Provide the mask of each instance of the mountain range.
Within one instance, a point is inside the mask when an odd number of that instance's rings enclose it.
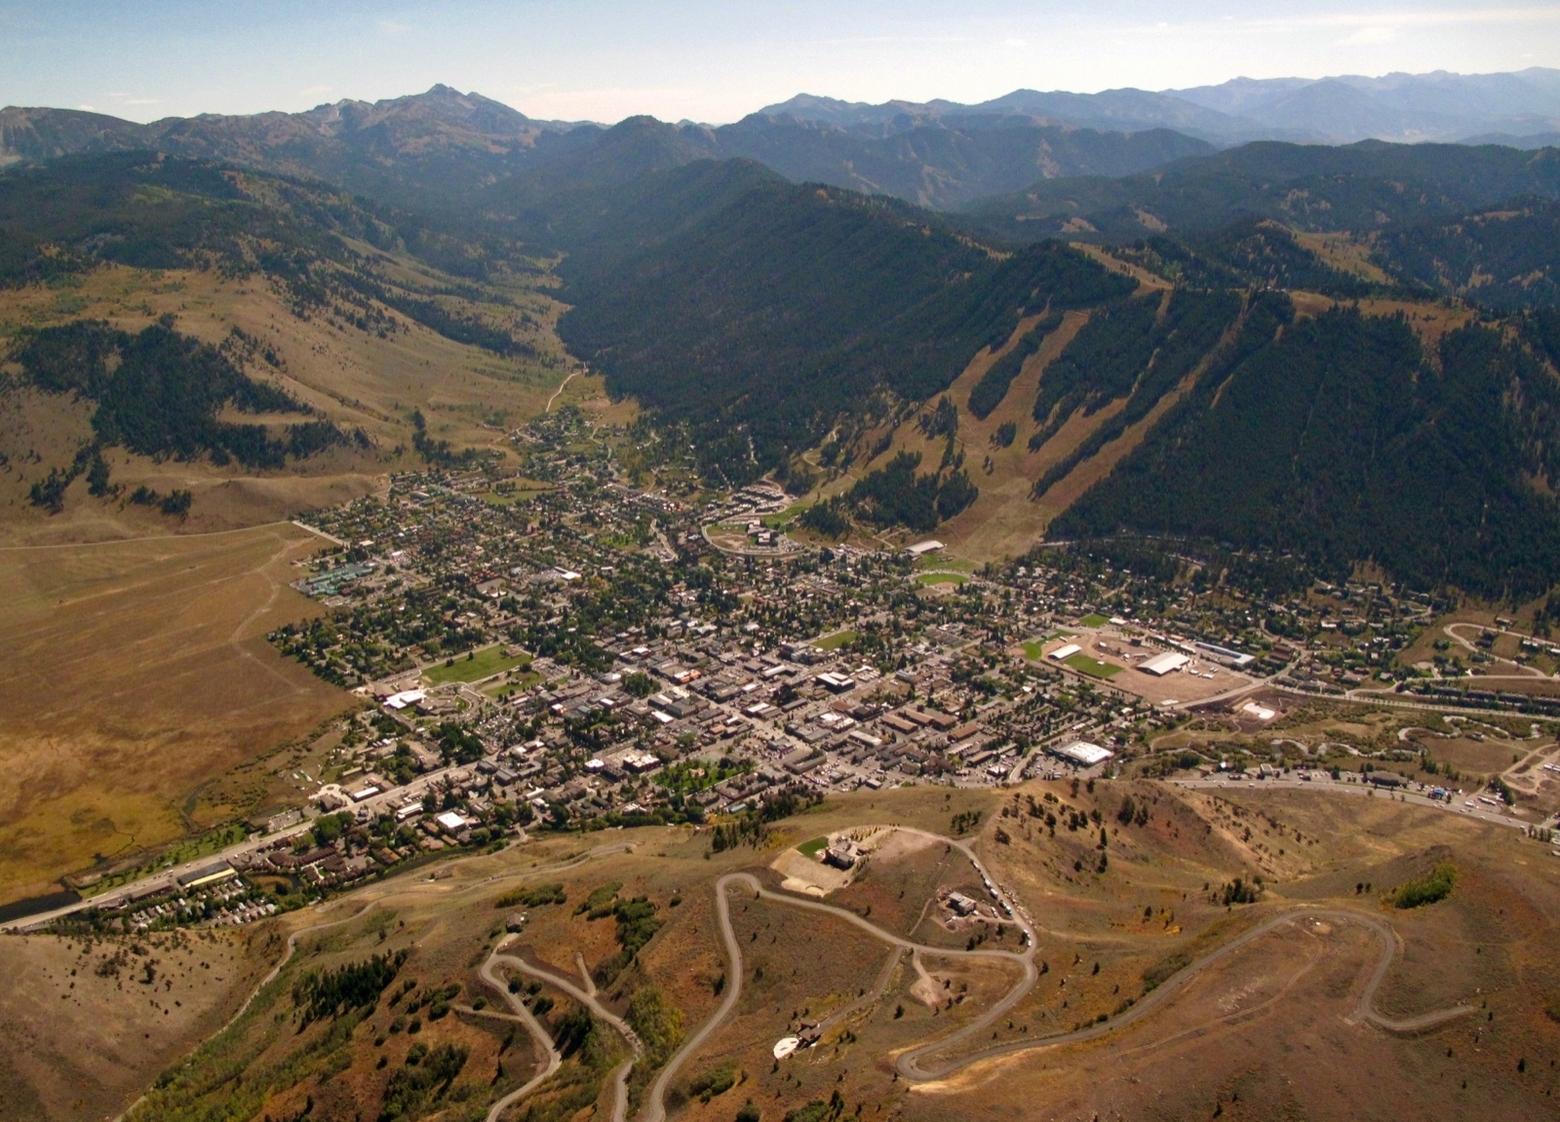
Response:
[[[75,478],[155,479],[160,456],[264,472],[365,470],[407,453],[449,464],[496,432],[474,410],[525,407],[568,349],[662,425],[685,432],[705,478],[735,484],[768,475],[816,498],[809,524],[826,537],[888,522],[949,537],[973,556],[1000,556],[1050,533],[1187,535],[1306,556],[1336,572],[1366,559],[1419,586],[1452,585],[1492,597],[1537,596],[1560,576],[1560,321],[1555,236],[1560,227],[1560,151],[1545,145],[1241,142],[1239,128],[1343,87],[1420,129],[1431,113],[1488,130],[1542,125],[1549,70],[1504,77],[1245,82],[1169,94],[1015,95],[982,105],[863,106],[803,97],[718,128],[635,116],[612,126],[534,120],[489,99],[443,87],[386,102],[343,102],[302,113],[132,123],[66,110],[0,110],[0,298],[19,308],[4,361],[23,409],[0,449],[50,510],[68,503]],[[157,427],[114,363],[169,401],[194,401],[176,428]],[[216,396],[190,396],[203,371],[220,371]],[[176,382],[153,380],[157,356],[173,356]],[[48,417],[82,435],[49,443]],[[246,403],[276,417],[236,421]],[[420,381],[444,377],[417,409]]]
[[[1412,142],[1430,140],[1454,142],[1494,133],[1519,138],[1553,132],[1560,117],[1560,69],[1531,68],[1513,74],[1461,75],[1443,72],[1362,77],[1235,79],[1216,85],[1152,92],[1128,87],[1089,94],[1023,89],[980,103],[890,101],[875,106],[804,94],[758,111],[760,116],[793,118],[848,129],[900,130],[933,121],[961,124],[1012,119],[1116,130],[1168,128],[1221,145],[1267,139],[1341,144],[1366,139]]]
[[[324,180],[400,203],[433,208],[510,176],[532,174],[631,142],[641,147],[645,169],[698,158],[758,160],[791,179],[892,195],[936,210],[968,205],[986,197],[1017,192],[1041,180],[1092,175],[1113,177],[1145,172],[1173,161],[1256,139],[1334,143],[1370,137],[1401,142],[1496,137],[1530,148],[1560,130],[1560,71],[1535,68],[1513,74],[1463,76],[1444,73],[1361,78],[1246,80],[1179,91],[1112,90],[1091,94],[1021,90],[978,104],[894,101],[874,106],[803,94],[722,127],[633,117],[614,126],[534,120],[492,99],[438,85],[422,94],[373,102],[345,100],[301,112],[163,119],[144,125],[86,111],[11,107],[0,111],[0,167],[76,153],[146,148]]]

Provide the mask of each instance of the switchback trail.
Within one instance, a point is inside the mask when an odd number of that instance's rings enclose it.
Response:
[[[1257,939],[1288,925],[1309,920],[1361,924],[1377,937],[1379,956],[1348,1017],[1400,1036],[1426,1031],[1476,1010],[1465,1003],[1407,1018],[1392,1018],[1375,1008],[1375,997],[1398,952],[1398,940],[1391,926],[1378,917],[1347,909],[1298,906],[1266,919],[1187,966],[1122,1013],[1108,1021],[1074,1030],[995,1045],[952,1058],[934,1058],[992,1025],[1031,991],[1039,975],[1034,965],[1035,938],[1024,911],[1014,908],[1015,922],[1026,934],[1022,951],[983,948],[967,950],[921,944],[878,927],[854,912],[816,900],[765,889],[753,874],[738,872],[720,876],[715,885],[717,920],[727,959],[727,986],[720,1007],[678,1049],[651,1084],[641,1122],[665,1122],[665,1093],[685,1063],[729,1017],[741,996],[744,963],[730,918],[729,893],[738,886],[759,899],[837,918],[898,949],[940,958],[980,958],[1012,961],[1022,973],[1008,992],[975,1021],[900,1054],[895,1064],[899,1076],[913,1083],[939,1080],[975,1064],[1003,1056],[1087,1041],[1124,1029],[1161,1008],[1206,971]],[[969,848],[963,842],[922,831],[906,831],[941,841],[962,851],[992,886],[1001,903],[1007,899]]]
[[[642,1044],[631,1026],[604,1006],[596,995],[593,982],[588,990],[571,979],[533,965],[520,958],[501,953],[511,936],[505,936],[495,947],[484,966],[484,972],[496,965],[507,967],[559,989],[588,1010],[591,1014],[616,1030],[630,1048],[630,1056],[613,1070],[614,1097],[611,1122],[626,1122],[628,1107],[627,1077],[643,1052]],[[496,1114],[490,1112],[487,1122],[496,1122]],[[518,1092],[508,1097],[511,1101],[520,1096]]]
[[[543,1061],[537,1073],[523,1085],[498,1099],[489,1110],[485,1122],[497,1122],[507,1108],[527,1095],[555,1073],[561,1064],[562,1057],[547,1030],[517,994],[511,993],[505,981],[493,973],[505,941],[501,941],[479,970],[479,976],[512,1010],[512,1014],[494,1014],[463,1008],[463,1012],[492,1016],[514,1021],[522,1025],[543,1052]]]

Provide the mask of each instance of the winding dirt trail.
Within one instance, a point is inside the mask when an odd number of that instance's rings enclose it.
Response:
[[[503,966],[557,988],[589,1010],[591,1014],[617,1031],[630,1048],[630,1056],[611,1073],[614,1092],[611,1122],[626,1122],[628,1110],[628,1075],[643,1053],[643,1047],[637,1035],[628,1023],[603,1005],[597,996],[593,982],[586,988],[570,978],[531,964],[518,957],[501,953],[512,936],[506,936],[494,948],[483,968],[485,972],[496,966]],[[496,1114],[490,1113],[487,1122],[496,1122]],[[519,1096],[518,1092],[508,1097],[512,1101]]]
[[[850,924],[893,949],[869,993],[829,1019],[835,1022],[878,1001],[902,958],[980,959],[1013,965],[1019,975],[1010,988],[975,1020],[900,1053],[894,1060],[899,1077],[911,1083],[935,1082],[984,1061],[1093,1040],[1125,1029],[1166,1006],[1203,974],[1258,939],[1289,926],[1317,921],[1360,924],[1375,936],[1379,953],[1346,1018],[1397,1035],[1419,1034],[1477,1010],[1463,1003],[1406,1018],[1394,1018],[1376,1009],[1375,998],[1401,948],[1395,930],[1382,918],[1350,909],[1299,905],[1272,915],[1183,968],[1120,1015],[1080,1029],[1011,1041],[949,1056],[961,1044],[986,1031],[1028,995],[1038,980],[1035,928],[1023,908],[991,874],[969,846],[956,838],[896,825],[897,830],[943,844],[966,858],[1022,934],[1021,950],[984,947],[967,949],[925,944],[884,929],[850,910],[815,899],[767,889],[751,872],[731,872],[714,882],[716,921],[725,956],[727,980],[719,1006],[678,1048],[649,1084],[638,1122],[666,1122],[666,1097],[678,1074],[731,1017],[743,993],[744,960],[731,917],[731,896],[737,889],[753,899],[827,916]],[[500,969],[527,976],[564,993],[621,1036],[631,1054],[611,1072],[613,1095],[611,1122],[628,1122],[628,1079],[644,1048],[630,1024],[602,1003],[579,955],[575,959],[578,976],[538,966],[504,951],[514,936],[506,935],[495,945],[477,974],[507,1004],[509,1013],[459,1007],[461,1012],[521,1024],[537,1045],[543,1057],[535,1076],[493,1103],[485,1119],[494,1122],[553,1075],[563,1059],[544,1025],[508,987]],[[262,990],[282,973],[305,936],[359,919],[381,903],[375,899],[351,915],[299,929],[288,936],[285,953],[227,1023],[235,1023]],[[576,866],[630,846],[610,844],[552,864],[490,876],[467,886],[465,891],[513,877],[529,877]]]
[[[578,369],[569,373],[563,381],[555,390],[549,398],[544,409],[544,414],[550,414],[552,408],[558,397],[562,394],[569,383],[581,373]]]
[[[486,1122],[497,1122],[505,1110],[514,1103],[522,1099],[556,1072],[561,1064],[562,1058],[556,1044],[540,1021],[517,994],[511,993],[505,980],[495,975],[494,970],[498,963],[496,957],[507,939],[501,941],[479,970],[479,976],[510,1008],[511,1014],[494,1014],[462,1007],[461,1011],[513,1021],[522,1025],[543,1053],[543,1061],[536,1074],[524,1084],[495,1101],[486,1115]]]
[[[715,886],[717,920],[727,959],[727,986],[720,1007],[679,1047],[649,1088],[641,1122],[665,1122],[665,1093],[681,1068],[727,1020],[741,997],[744,967],[741,950],[731,923],[729,902],[732,889],[740,888],[757,898],[843,920],[902,952],[945,958],[978,958],[1013,961],[1022,974],[1009,991],[976,1020],[900,1054],[894,1064],[900,1076],[913,1083],[936,1081],[976,1064],[996,1058],[1087,1041],[1121,1031],[1165,1006],[1209,969],[1256,940],[1287,926],[1316,920],[1361,925],[1376,936],[1379,955],[1347,1019],[1402,1036],[1422,1032],[1476,1011],[1465,1003],[1407,1018],[1392,1018],[1375,1008],[1375,997],[1397,955],[1400,946],[1392,926],[1377,917],[1348,909],[1298,906],[1268,918],[1190,964],[1116,1018],[1084,1028],[1000,1044],[949,1058],[946,1054],[971,1037],[986,1030],[1029,993],[1037,980],[1034,933],[1024,912],[1015,908],[1015,922],[1026,934],[1022,951],[982,948],[966,950],[921,944],[880,928],[851,911],[816,900],[768,890],[752,874],[737,872],[719,877]],[[1007,897],[964,842],[914,829],[909,832],[941,841],[963,852],[1003,901]]]

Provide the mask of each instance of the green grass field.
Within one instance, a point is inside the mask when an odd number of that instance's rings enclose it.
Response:
[[[1080,619],[1080,625],[1085,627],[1096,628],[1106,625],[1109,621],[1108,618],[1098,613],[1092,613]]]
[[[823,637],[817,640],[814,645],[825,651],[834,651],[855,641],[858,637],[857,631],[845,629]]]
[[[480,691],[486,696],[493,698],[512,692],[521,692],[541,681],[541,675],[528,670],[502,679],[496,680],[483,686]]]
[[[798,517],[813,505],[812,500],[794,503],[780,511],[762,515],[759,520],[764,527],[773,530],[788,530]]]
[[[819,836],[799,845],[797,850],[806,856],[815,857],[827,846],[828,840],[826,836]]]
[[[933,586],[947,584],[963,585],[970,579],[966,574],[951,572],[929,572],[918,574],[915,578],[918,584],[925,586]]]
[[[425,668],[421,674],[430,684],[437,685],[453,682],[474,682],[504,671],[529,664],[531,658],[524,654],[509,656],[504,655],[502,646],[496,645],[472,653],[468,656],[457,656],[450,665],[438,665]]]
[[[1060,631],[1053,631],[1047,635],[1026,641],[1022,644],[1022,648],[1027,658],[1033,661],[1040,661],[1043,657],[1045,644],[1057,639],[1065,637],[1065,633]]]
[[[1065,660],[1066,665],[1087,675],[1098,678],[1108,679],[1122,672],[1124,668],[1120,666],[1099,661],[1079,651]]]
[[[949,570],[973,574],[977,566],[975,562],[967,559],[951,556],[944,552],[923,555],[916,558],[913,564],[917,570]]]

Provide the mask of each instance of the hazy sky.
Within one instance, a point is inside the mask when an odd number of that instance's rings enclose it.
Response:
[[[826,0],[685,0],[670,3],[617,0],[454,0],[447,3],[343,0],[0,0],[0,104],[82,107],[137,120],[203,112],[295,111],[347,97],[373,99],[420,91],[437,82],[480,92],[537,117],[615,121],[635,112],[720,123],[801,91],[861,100],[949,98],[975,102],[1022,87],[1087,91],[1128,85],[1151,89],[1213,83],[1241,75],[1258,77],[1447,69],[1468,73],[1560,65],[1560,3],[1482,3],[1477,0],[1272,0],[1268,3],[1107,0],[1059,4],[1045,0]]]

